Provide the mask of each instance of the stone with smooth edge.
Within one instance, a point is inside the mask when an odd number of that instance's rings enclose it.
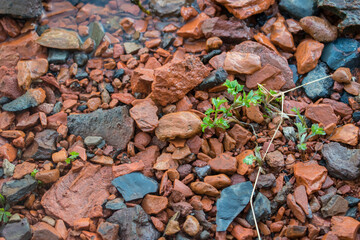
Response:
[[[50,28],[42,33],[42,35],[35,41],[39,44],[45,47],[52,48],[68,50],[80,50],[80,39],[77,33],[76,32],[63,29],[54,28]]]
[[[224,69],[230,73],[237,74],[251,74],[260,69],[261,67],[261,61],[259,56],[254,54],[249,53],[229,52],[228,52],[225,59],[224,64]]]
[[[23,218],[20,222],[15,222],[2,225],[0,229],[0,236],[4,237],[7,240],[30,240],[32,236],[32,232],[28,221],[27,218]]]
[[[314,69],[317,65],[319,59],[320,59],[322,51],[325,45],[321,43],[311,39],[306,39],[299,44],[295,53],[295,55],[297,63],[297,70],[299,74],[304,74]]]
[[[300,24],[304,31],[310,35],[316,40],[320,42],[331,42],[337,39],[337,27],[332,25],[331,24],[330,22],[325,19],[315,16],[307,16],[309,17],[305,17],[300,20]]]

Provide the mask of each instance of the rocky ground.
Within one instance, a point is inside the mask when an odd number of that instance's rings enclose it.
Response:
[[[360,199],[359,191],[360,163],[359,136],[360,114],[360,2],[341,0],[194,0],[151,0],[142,3],[153,15],[148,16],[129,0],[26,0],[0,0],[0,181],[2,197],[0,239],[13,240],[81,240],[231,239],[243,240],[259,238],[249,201],[260,165],[246,165],[243,160],[250,155],[256,155],[258,145],[262,156],[262,172],[257,180],[253,205],[261,239],[340,239],[345,240],[358,239]],[[238,123],[231,123],[227,130],[207,128],[203,133],[201,126],[205,111],[213,107],[210,99],[218,97],[234,101],[223,85],[226,79],[238,81],[248,91],[262,85],[277,92],[286,92],[283,107],[285,115],[281,115],[281,106],[270,109],[265,104],[236,109]],[[310,138],[305,151],[299,150],[293,107],[297,107],[306,119],[309,128],[317,122],[327,134]],[[10,212],[9,222],[4,216],[4,211]]]

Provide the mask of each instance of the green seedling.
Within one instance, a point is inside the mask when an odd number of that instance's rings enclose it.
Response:
[[[64,161],[68,164],[69,164],[77,159],[78,156],[79,158],[79,153],[77,152],[70,152],[70,156]]]
[[[5,223],[7,223],[9,219],[12,215],[8,210],[10,209],[10,205],[7,203],[6,202],[5,198],[1,193],[0,195],[0,202],[1,206],[0,211],[0,222]]]
[[[36,174],[40,171],[38,169],[34,169],[31,173],[31,177],[33,177],[35,179]],[[43,182],[39,180],[37,181],[39,185],[40,184]]]
[[[252,154],[247,156],[243,159],[243,162],[248,165],[252,165],[255,161],[260,166],[262,166],[262,161],[261,152],[260,154],[261,147],[257,146],[254,151],[255,155]]]
[[[299,109],[297,108],[293,108],[292,111],[296,113],[300,120],[300,122],[296,123],[295,124],[298,130],[297,135],[297,136],[299,143],[297,144],[297,148],[302,151],[305,151],[307,148],[307,144],[306,144],[309,139],[317,135],[326,135],[325,131],[317,124],[312,124],[310,133],[308,133],[307,123],[306,125],[305,117],[301,115]]]

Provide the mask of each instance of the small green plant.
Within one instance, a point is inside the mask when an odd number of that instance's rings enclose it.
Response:
[[[249,108],[251,104],[256,106],[256,105],[261,103],[261,99],[260,90],[255,91],[251,90],[248,94],[243,90],[244,86],[239,84],[236,80],[233,81],[227,80],[224,84],[227,88],[228,93],[232,95],[234,99],[232,104],[227,107],[229,103],[227,99],[221,98],[212,98],[212,102],[213,108],[208,109],[205,113],[206,117],[203,118],[202,131],[205,131],[206,128],[219,128],[226,129],[230,127],[229,123],[233,115],[232,111],[244,106]]]
[[[307,149],[306,142],[311,138],[314,136],[319,135],[326,135],[325,131],[317,124],[312,124],[310,133],[308,133],[308,130],[306,122],[305,117],[301,115],[299,109],[297,108],[293,108],[292,111],[296,113],[296,114],[299,118],[300,122],[295,123],[296,126],[298,130],[297,135],[299,142],[297,145],[297,148],[302,151],[304,151]]]
[[[75,161],[78,156],[79,158],[79,153],[77,152],[72,151],[74,152],[70,152],[70,156],[64,161],[68,164],[69,164],[74,161]]]
[[[256,148],[255,146],[255,152],[254,150],[255,155],[252,154],[247,156],[243,159],[243,162],[248,165],[252,165],[255,161],[257,162],[259,166],[262,166],[262,161],[261,152],[260,154],[261,147],[257,146]]]
[[[36,174],[40,171],[38,169],[34,169],[31,173],[31,177],[35,178]]]
[[[6,202],[5,198],[1,193],[0,196],[0,202],[1,206],[0,211],[0,222],[7,223],[9,219],[12,215],[8,210],[10,209],[10,205],[7,203]]]

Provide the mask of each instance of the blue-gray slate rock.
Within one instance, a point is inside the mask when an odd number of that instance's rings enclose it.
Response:
[[[352,180],[357,179],[360,175],[360,149],[349,149],[343,146],[336,142],[332,142],[328,144],[325,144],[322,150],[323,157],[325,158],[326,163],[326,167],[328,171],[331,176],[344,180]]]
[[[126,204],[124,202],[121,198],[116,198],[110,201],[106,202],[105,207],[106,209],[115,210],[119,210],[125,208],[126,208]]]
[[[360,199],[355,197],[350,196],[346,196],[345,199],[348,201],[349,207],[353,207],[357,206],[357,205],[360,201]]]
[[[130,208],[125,208],[117,211],[110,217],[105,221],[112,223],[118,224],[120,227],[118,234],[120,239],[133,240],[156,240],[160,237],[160,233],[155,229],[150,220],[149,217],[142,208],[138,204],[134,207]]]
[[[147,194],[156,192],[158,188],[158,182],[153,179],[145,176],[141,173],[137,172],[132,173],[121,176],[118,177],[113,180],[112,183],[122,195],[125,200],[126,201],[130,201],[142,198]]]
[[[35,18],[40,16],[42,12],[42,1],[40,0],[10,0],[12,1],[6,0],[0,0],[0,15],[10,15],[21,18]]]
[[[84,53],[80,52],[76,53],[75,53],[73,58],[75,62],[76,63],[77,63],[79,67],[81,67],[85,66],[86,62],[87,64],[88,59],[88,55]]]
[[[264,220],[266,220],[271,214],[271,204],[268,198],[259,192],[257,195],[253,204],[254,208],[254,210],[257,222]],[[254,219],[253,216],[252,211],[249,211],[246,217],[247,222],[251,225],[255,225]]]
[[[335,81],[331,78],[327,78],[317,82],[303,86],[303,90],[304,89],[307,96],[314,101],[320,98],[326,98],[330,97],[332,88]],[[328,71],[327,67],[325,63],[319,63],[316,67],[316,68],[309,72],[305,78],[303,79],[302,84],[305,84],[326,76],[328,75]]]
[[[27,218],[23,218],[20,222],[15,222],[4,225],[0,228],[0,237],[4,237],[7,240],[30,240],[31,238],[31,229],[29,224],[27,220]]]
[[[354,122],[356,122],[360,121],[360,111],[357,111],[352,114],[352,119],[353,117]]]
[[[62,64],[66,63],[66,61],[69,55],[69,51],[65,50],[49,48],[48,53],[48,61],[51,65],[51,63],[56,64]]]
[[[32,177],[30,175],[26,175],[23,179],[17,180],[12,180],[7,182],[2,185],[1,193],[6,199],[9,204],[15,203],[17,202],[26,195],[36,189],[37,183],[37,181]]]
[[[125,148],[132,137],[134,133],[134,123],[133,119],[129,115],[128,110],[126,106],[120,106],[109,110],[105,110],[99,109],[91,113],[85,114],[80,114],[72,115],[68,116],[68,122],[67,126],[70,134],[80,136],[84,139],[88,136],[101,136],[105,140],[107,144],[111,145],[121,150],[125,149]]]
[[[37,160],[42,160],[51,159],[52,153],[53,153],[57,150],[56,145],[58,141],[60,136],[58,132],[54,130],[50,129],[44,129],[46,130],[36,133],[33,143],[26,149],[23,155],[23,159],[27,159],[31,158]]]
[[[203,180],[204,177],[211,173],[211,168],[208,164],[207,166],[201,167],[195,167],[195,171],[197,175],[200,180]]]
[[[297,66],[293,64],[290,64],[289,66],[291,70],[293,73],[293,80],[295,84],[296,84],[299,79],[299,76],[297,70]]]
[[[355,219],[357,215],[358,209],[357,207],[352,207],[346,212],[345,216],[351,217]]]
[[[156,15],[160,17],[175,17],[180,16],[180,11],[181,7],[185,5],[187,1],[185,0],[150,0],[149,5],[150,8],[152,12]]]
[[[349,92],[344,91],[341,96],[340,101],[346,104],[349,104],[349,98],[353,98],[356,96],[348,93]]]
[[[226,188],[222,190],[221,195],[216,204],[217,208],[216,222],[217,226],[217,231],[226,231],[226,230],[230,224],[234,219],[246,206],[249,203],[253,186],[251,182],[247,181],[248,182],[239,183]]]
[[[219,68],[219,69],[212,71],[209,76],[204,79],[203,82],[198,85],[196,89],[199,90],[204,91],[214,87],[218,85],[223,84],[226,80],[228,75],[226,71],[222,68]]]
[[[102,40],[105,35],[105,31],[103,25],[100,23],[96,21],[89,24],[89,37],[94,40],[95,44],[94,49],[96,49],[99,44],[100,44]]]
[[[32,107],[35,107],[39,105],[39,103],[33,95],[28,91],[26,93],[10,102],[3,105],[2,109],[6,111],[13,112],[22,111],[28,109]]]
[[[356,50],[360,47],[360,43],[354,39],[343,38],[339,38],[334,41],[330,43],[326,44],[322,52],[321,59],[322,61],[327,63],[327,64],[332,70],[336,70],[340,67],[344,67],[353,68],[358,66],[360,62],[360,53]]]
[[[283,10],[287,12],[293,17],[299,19],[308,16],[312,16],[316,14],[317,10],[317,0],[281,0],[280,4],[279,2],[279,7]]]

